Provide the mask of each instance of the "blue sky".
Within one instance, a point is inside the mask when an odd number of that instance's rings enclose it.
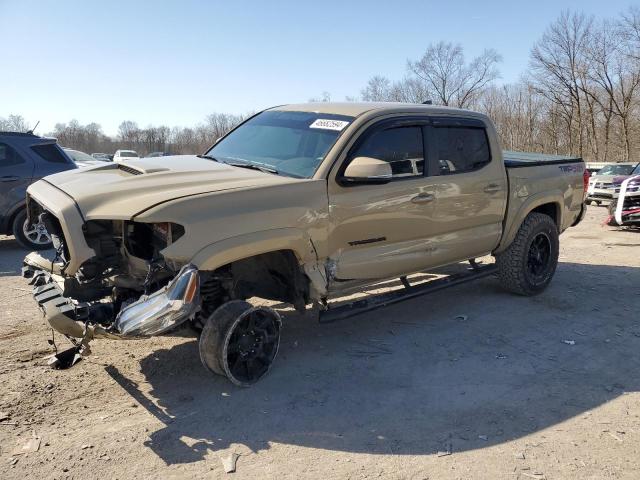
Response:
[[[417,59],[429,43],[442,40],[462,43],[468,58],[487,48],[494,48],[504,57],[500,67],[503,82],[516,81],[527,66],[530,48],[563,9],[581,10],[598,17],[615,16],[632,4],[628,1],[514,1],[331,1],[194,1],[0,0],[0,28],[3,43],[0,74],[0,117],[18,113],[31,121],[41,120],[40,134],[51,130],[54,124],[76,118],[82,123],[99,122],[107,134],[114,134],[121,120],[133,120],[143,127],[149,124],[195,125],[211,112],[244,113],[283,103],[304,102],[328,90],[334,101],[357,95],[371,76],[379,73],[393,79],[403,77],[407,59]]]

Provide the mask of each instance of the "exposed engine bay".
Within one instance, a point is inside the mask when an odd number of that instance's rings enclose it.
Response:
[[[87,244],[95,252],[95,256],[84,262],[74,275],[64,275],[70,259],[70,253],[59,219],[34,201],[29,201],[29,216],[43,222],[51,235],[55,250],[55,258],[51,261],[34,252],[26,256],[23,273],[34,287],[34,295],[52,327],[75,341],[79,354],[89,354],[88,343],[92,338],[133,338],[161,334],[196,316],[200,309],[200,273],[192,264],[177,265],[164,259],[160,252],[184,234],[183,226],[170,223],[150,224],[117,220],[92,220],[85,223],[82,230]]]

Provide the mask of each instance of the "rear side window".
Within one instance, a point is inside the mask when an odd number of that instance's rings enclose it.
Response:
[[[11,146],[3,143],[0,143],[0,167],[7,167],[21,164],[26,162]]]
[[[463,173],[479,169],[491,162],[491,156],[489,146],[484,128],[460,127],[435,127],[433,130],[437,147],[438,156],[437,158],[439,166],[440,175]]]
[[[414,126],[399,127],[376,131],[366,138],[362,144],[351,154],[351,158],[360,157],[370,157],[388,162],[391,166],[393,178],[421,176],[424,174],[424,161],[422,131],[421,127]]]
[[[61,163],[66,164],[70,162],[55,144],[51,143],[49,144],[44,144],[32,146],[31,148],[37,155],[43,159],[48,162],[55,163]]]

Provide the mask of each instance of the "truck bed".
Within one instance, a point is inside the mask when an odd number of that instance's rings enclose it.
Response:
[[[583,161],[581,157],[579,157],[568,155],[554,155],[524,152],[510,151],[503,151],[503,157],[506,168],[514,168],[536,166],[570,163],[579,163]]]

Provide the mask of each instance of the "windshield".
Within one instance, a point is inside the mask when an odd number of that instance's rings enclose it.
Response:
[[[121,151],[120,153],[120,157],[138,157],[138,154],[134,151]]]
[[[84,162],[89,161],[93,162],[97,159],[83,152],[72,150],[66,149],[65,152],[66,153],[71,157],[74,162]]]
[[[354,118],[349,116],[308,112],[276,111],[265,111],[252,118],[230,133],[209,150],[206,154],[222,162],[233,163],[248,163],[272,169],[283,175],[304,178],[311,177],[341,133]]]
[[[596,175],[630,175],[633,169],[634,165],[607,165],[598,171]]]

